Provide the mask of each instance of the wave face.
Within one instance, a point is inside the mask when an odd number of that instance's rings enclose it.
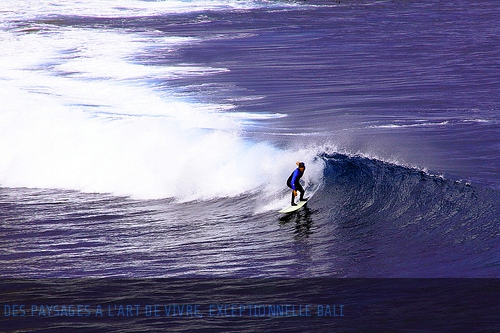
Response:
[[[498,202],[500,198],[498,191],[481,189],[466,183],[449,180],[414,169],[363,157],[335,154],[322,156],[326,161],[324,188],[314,198],[318,213],[322,215],[338,251],[349,256],[356,269],[348,274],[367,276],[398,276],[402,277],[417,276],[425,277],[430,276],[488,276],[498,274],[498,248],[495,243],[500,223]],[[398,267],[396,274],[393,267]]]

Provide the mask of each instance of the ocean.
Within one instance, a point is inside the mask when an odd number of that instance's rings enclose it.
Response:
[[[53,1],[49,0],[4,0],[0,6],[0,276],[4,279],[75,279],[124,279],[209,279],[270,279],[274,288],[284,279],[300,279],[500,278],[500,93],[500,9],[495,1],[410,1],[120,0]],[[295,214],[281,215],[276,212],[291,203],[286,181],[298,161],[306,162],[303,184],[310,202]],[[194,324],[180,323],[185,331],[207,331]]]

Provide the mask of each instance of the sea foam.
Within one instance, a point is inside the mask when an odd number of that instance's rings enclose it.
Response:
[[[168,83],[169,79],[185,75],[209,76],[228,69],[203,67],[194,65],[152,66],[135,61],[134,55],[139,54],[152,45],[167,50],[174,50],[184,44],[198,42],[191,38],[166,37],[156,32],[125,32],[118,30],[96,30],[31,23],[30,28],[1,30],[0,73],[0,185],[10,187],[58,188],[132,196],[138,198],[158,198],[173,197],[182,200],[208,199],[263,191],[270,195],[282,191],[288,174],[295,168],[295,161],[304,160],[309,167],[305,179],[310,182],[319,182],[321,177],[321,162],[315,161],[315,152],[309,149],[293,150],[279,149],[271,144],[244,139],[241,134],[247,121],[254,121],[257,115],[232,112],[232,105],[202,103],[156,86],[159,81]],[[263,119],[281,116],[270,113],[260,115]]]

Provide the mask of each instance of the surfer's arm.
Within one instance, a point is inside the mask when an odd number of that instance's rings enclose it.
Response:
[[[296,169],[293,174],[291,182],[291,187],[293,191],[296,191],[296,187],[295,184],[297,177],[299,173],[298,169]]]

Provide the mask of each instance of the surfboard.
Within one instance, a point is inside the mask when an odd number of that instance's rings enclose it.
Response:
[[[296,211],[302,208],[307,202],[308,201],[299,201],[296,206],[291,206],[291,205],[277,212],[282,213],[291,213]]]

